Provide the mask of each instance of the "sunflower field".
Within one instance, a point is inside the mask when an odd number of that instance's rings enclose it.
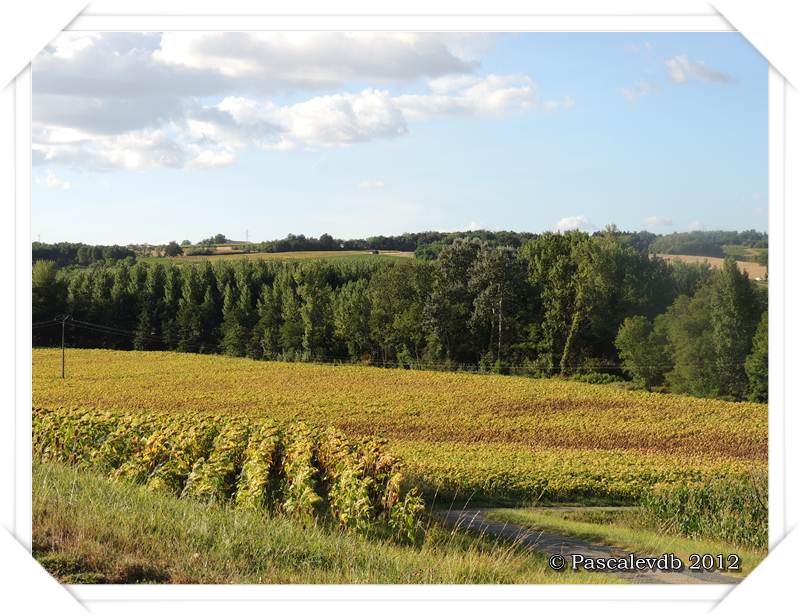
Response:
[[[48,409],[33,408],[33,455],[39,462],[59,462],[99,471],[114,479],[146,485],[148,489],[181,497],[274,511],[302,520],[330,519],[339,526],[368,534],[387,531],[399,541],[417,543],[422,531],[420,516],[425,504],[413,489],[401,494],[402,475],[400,459],[385,452],[381,440],[366,437],[353,442],[337,429],[317,430],[297,421],[276,423],[272,420],[200,413],[140,415],[73,407]]]
[[[564,380],[322,364],[265,362],[219,356],[156,352],[67,349],[67,378],[60,379],[60,350],[33,349],[33,405],[43,409],[83,408],[102,431],[102,440],[82,433],[89,445],[65,445],[73,436],[58,436],[58,454],[102,466],[117,476],[201,498],[229,497],[242,506],[267,502],[299,516],[324,509],[351,527],[364,527],[374,511],[391,518],[394,496],[384,502],[381,490],[418,488],[429,504],[448,506],[455,501],[525,504],[539,500],[600,499],[625,503],[637,501],[654,486],[741,480],[767,469],[767,405],[644,392]],[[403,474],[391,474],[389,456],[404,460]],[[274,459],[292,472],[278,484]],[[361,443],[357,451],[342,443]],[[139,442],[127,437],[138,433]]]

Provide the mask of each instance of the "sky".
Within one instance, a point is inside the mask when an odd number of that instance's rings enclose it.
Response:
[[[235,240],[264,241],[295,234],[346,239],[429,230],[501,229],[532,232],[601,229],[611,223],[622,229],[668,233],[699,229],[767,230],[767,62],[739,33],[519,33],[169,32],[165,33],[67,33],[52,42],[33,62],[33,151],[32,234],[34,240],[118,244],[196,241],[220,232]]]

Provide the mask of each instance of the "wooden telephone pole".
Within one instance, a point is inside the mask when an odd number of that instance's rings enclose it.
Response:
[[[62,328],[61,345],[61,379],[65,378],[65,325],[67,321],[71,319],[71,315],[60,315],[55,319],[61,321]]]

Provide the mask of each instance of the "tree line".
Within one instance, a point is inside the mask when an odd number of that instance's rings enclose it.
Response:
[[[53,262],[39,261],[33,268],[33,317],[36,324],[67,312],[80,323],[69,334],[70,343],[77,346],[212,353],[294,361],[348,361],[408,367],[477,370],[545,376],[594,375],[624,376],[637,386],[734,399],[766,399],[766,295],[731,262],[717,272],[704,265],[671,264],[651,256],[627,236],[611,229],[594,235],[578,232],[542,234],[515,247],[498,245],[479,239],[456,239],[442,247],[436,260],[378,261],[369,260],[286,262],[270,260],[215,261],[178,267],[169,263],[121,262],[72,271],[59,270]],[[60,344],[60,328],[39,326],[34,329],[34,345]]]
[[[44,260],[53,261],[57,266],[62,267],[73,265],[85,266],[94,263],[107,260],[114,261],[135,257],[135,253],[129,248],[117,245],[89,245],[81,243],[74,243],[64,242],[53,244],[49,244],[38,242],[32,242],[32,262]]]
[[[518,247],[536,235],[527,232],[477,230],[450,232],[429,231],[390,236],[379,235],[361,239],[338,239],[326,233],[319,236],[319,238],[290,234],[286,238],[252,244],[249,247],[251,251],[262,252],[285,252],[323,250],[327,251],[346,250],[376,250],[416,252],[416,256],[435,258],[441,245],[449,244],[458,239],[476,239],[494,245]],[[429,246],[438,246],[432,253],[419,251]]]
[[[518,248],[539,235],[530,232],[475,230],[449,232],[429,231],[391,236],[374,236],[362,239],[338,239],[325,232],[318,237],[289,234],[285,238],[261,242],[239,243],[234,247],[241,252],[278,252],[358,250],[362,251],[375,250],[413,252],[418,259],[435,260],[443,248],[458,240],[479,240],[490,245]],[[78,265],[83,266],[103,260],[120,260],[140,254],[146,256],[212,255],[216,246],[232,242],[224,234],[218,233],[193,244],[189,240],[173,241],[163,245],[117,246],[94,246],[77,243],[46,244],[33,242],[33,260],[54,260],[59,266]],[[612,227],[613,231],[622,242],[642,251],[658,254],[682,254],[698,256],[725,257],[723,246],[740,246],[744,248],[768,248],[768,234],[753,230],[743,231],[698,231],[657,235],[647,231],[622,232]],[[598,237],[606,230],[593,233]],[[759,262],[766,261],[765,253]]]
[[[657,254],[677,254],[698,256],[721,257],[726,256],[722,247],[726,245],[750,248],[768,248],[768,237],[767,233],[750,230],[745,231],[697,231],[667,234],[656,237],[651,244],[650,251]]]

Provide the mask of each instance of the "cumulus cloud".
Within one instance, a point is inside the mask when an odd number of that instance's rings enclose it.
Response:
[[[168,32],[162,35],[160,47],[153,52],[153,59],[161,64],[215,73],[234,79],[265,81],[269,84],[292,84],[303,87],[337,86],[350,81],[412,81],[422,76],[430,77],[471,71],[478,67],[477,61],[469,57],[470,38],[479,38],[469,34],[381,32]]]
[[[199,168],[214,167],[230,164],[234,159],[233,152],[224,145],[215,143],[189,140],[179,126],[166,126],[158,129],[147,129],[115,135],[89,135],[77,131],[43,128],[34,131],[34,141],[32,145],[34,163],[62,163],[84,168],[142,170],[156,167],[179,168]]]
[[[100,33],[70,33],[64,33],[51,45],[51,52],[54,57],[66,59],[71,59],[78,53],[93,46],[98,39],[102,36]]]
[[[694,78],[704,81],[725,84],[731,82],[731,77],[720,71],[714,69],[701,62],[691,60],[685,55],[677,55],[665,61],[666,68],[670,79],[673,83],[686,83],[690,78]]]
[[[469,73],[480,67],[474,54],[486,45],[486,36],[454,33],[212,33],[176,32],[168,33],[64,33],[33,60],[33,88],[34,162],[56,161],[100,167],[146,168],[152,166],[217,166],[231,162],[234,149],[253,143],[281,148],[292,145],[275,137],[281,130],[296,133],[302,142],[305,131],[315,134],[322,143],[359,140],[358,127],[351,133],[341,124],[325,137],[324,128],[309,118],[316,105],[347,113],[348,101],[334,98],[314,100],[313,104],[275,111],[280,126],[272,127],[267,121],[237,123],[222,109],[199,102],[224,96],[260,98],[279,92],[297,92],[343,86],[349,82],[406,83],[421,78],[436,78],[452,73]],[[369,97],[363,96],[351,105],[351,111],[361,114],[358,123],[377,133],[376,117],[368,118]],[[396,117],[383,127],[390,131],[398,128]],[[70,133],[67,144],[60,136]]]
[[[62,163],[93,168],[214,167],[232,163],[238,151],[251,146],[276,150],[337,147],[406,135],[411,124],[444,115],[500,115],[511,111],[550,110],[573,105],[572,99],[546,100],[540,97],[537,85],[528,75],[476,75],[478,54],[487,46],[487,35],[448,33],[350,33],[342,32],[212,33],[176,32],[168,33],[69,33],[61,36],[34,60],[33,135],[34,163]],[[391,86],[421,83],[410,92],[396,93]],[[290,102],[275,102],[288,94]]]
[[[69,190],[71,186],[69,182],[60,179],[53,173],[52,169],[48,169],[45,175],[37,177],[35,181],[37,185],[41,185],[53,189]]]
[[[563,218],[558,221],[555,228],[556,232],[564,232],[574,230],[588,231],[594,229],[594,226],[586,216],[582,215],[577,215]]]
[[[653,215],[646,218],[645,220],[645,224],[650,227],[663,227],[670,226],[673,224],[671,219],[657,216]]]
[[[115,134],[92,129],[83,122],[68,119],[50,124],[39,119],[34,122],[34,144],[35,160],[79,164],[102,168],[142,169],[152,167],[210,167],[228,164],[233,161],[236,151],[251,145],[266,149],[284,150],[298,147],[317,148],[340,147],[381,139],[395,138],[409,133],[409,124],[443,115],[479,115],[496,116],[510,111],[535,109],[549,111],[565,105],[557,101],[543,101],[538,95],[536,85],[529,77],[488,75],[452,85],[446,95],[431,90],[421,94],[393,96],[389,91],[369,88],[360,91],[318,96],[289,105],[277,105],[272,100],[238,96],[227,97],[215,104],[205,105],[195,102],[183,105],[181,113],[164,118],[161,123]]]
[[[344,146],[373,140],[399,137],[409,132],[409,124],[441,115],[496,115],[513,110],[538,109],[547,110],[556,108],[560,103],[540,100],[535,85],[527,76],[489,76],[462,82],[460,88],[442,94],[431,91],[421,94],[392,96],[389,91],[369,88],[353,93],[349,92],[320,96],[290,105],[278,106],[271,102],[242,97],[228,97],[214,108],[229,117],[211,120],[206,134],[224,138],[224,134],[257,135],[256,145],[267,148],[318,147]]]
[[[693,221],[688,224],[687,230],[690,232],[696,231],[700,231],[705,229],[705,226],[699,221]]]
[[[536,109],[548,111],[563,107],[570,107],[575,103],[569,96],[562,100],[541,100],[537,90],[537,85],[530,77],[523,75],[499,75],[491,74],[485,77],[465,76],[457,80],[449,80],[444,87],[439,79],[430,84],[431,92],[423,94],[403,95],[394,99],[397,105],[409,119],[422,119],[438,114],[500,114],[512,109]]]
[[[34,92],[91,97],[105,96],[142,98],[158,91],[161,95],[204,96],[234,91],[264,94],[290,90],[317,90],[340,87],[349,82],[407,83],[419,79],[474,72],[481,65],[473,53],[485,47],[486,35],[465,33],[329,32],[213,32],[113,33],[64,33],[34,59]]]
[[[468,231],[475,231],[482,230],[484,227],[479,223],[475,221],[471,221],[467,228]]]
[[[358,188],[362,190],[378,190],[383,189],[385,185],[382,180],[365,180],[358,183]]]
[[[652,82],[641,80],[631,87],[621,89],[621,93],[628,101],[633,102],[644,96],[660,93],[661,89],[659,85]]]

